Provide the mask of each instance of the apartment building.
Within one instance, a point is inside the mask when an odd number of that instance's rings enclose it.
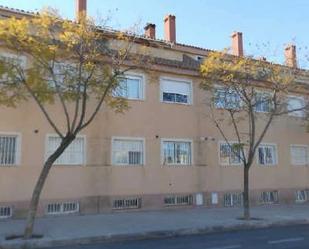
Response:
[[[200,62],[211,50],[178,43],[176,39],[176,16],[169,15],[164,18],[164,40],[156,39],[155,24],[148,24],[145,28],[145,35],[140,37],[137,46],[147,46],[154,60],[152,70],[137,69],[126,74],[125,87],[119,94],[127,99],[131,108],[123,114],[118,114],[104,106],[95,120],[72,144],[57,161],[51,171],[43,191],[39,208],[39,215],[84,214],[130,210],[164,209],[182,207],[234,207],[242,204],[243,170],[239,158],[233,156],[221,135],[208,118],[209,108],[204,102],[212,98],[213,92],[201,90],[199,86],[201,79],[199,72]],[[31,195],[45,158],[59,145],[59,139],[34,103],[30,101],[16,108],[0,107],[0,218],[19,218],[25,216]],[[257,152],[256,159],[250,173],[251,205],[265,205],[285,203],[305,203],[309,197],[309,159],[308,155],[309,135],[304,126],[303,113],[299,111],[279,118],[274,121]],[[242,34],[237,32],[232,34],[232,51],[235,56],[243,56]],[[4,17],[17,16],[31,16],[36,14],[0,6],[0,16]],[[290,46],[285,51],[287,66],[296,66],[296,55],[295,46]],[[295,107],[301,105],[305,98],[299,94],[290,97],[289,104]],[[49,107],[54,114],[61,113],[60,107],[57,103]],[[220,99],[213,105],[221,112],[224,104]],[[301,79],[302,83],[309,82],[308,74],[305,70]],[[79,1],[78,12],[86,8],[85,1]],[[257,108],[257,112],[267,112],[267,106],[262,105]],[[231,131],[228,135],[231,141],[235,140]],[[57,118],[60,123],[62,119],[60,114]]]

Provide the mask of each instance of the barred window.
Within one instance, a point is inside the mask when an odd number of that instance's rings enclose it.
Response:
[[[84,137],[76,137],[74,141],[70,144],[62,154],[56,161],[53,165],[83,165],[85,160],[85,141]],[[56,136],[48,136],[47,145],[47,157],[48,157],[57,149],[61,142],[61,138]]]
[[[191,195],[174,195],[170,196],[166,196],[164,199],[164,204],[167,206],[188,205],[192,205],[193,201],[193,196]]]
[[[223,142],[219,144],[220,154],[220,164],[223,165],[237,165],[241,164],[241,149],[238,143],[231,142],[227,143],[226,143]]]
[[[144,163],[144,140],[142,139],[136,139],[118,138],[114,138],[112,141],[112,151],[113,157],[112,155],[113,164],[116,165],[143,165]]]
[[[277,164],[276,147],[275,145],[261,144],[258,148],[258,163],[261,165],[268,165],[268,166]]]
[[[49,203],[47,206],[46,210],[47,214],[53,215],[60,214],[66,214],[75,213],[79,212],[79,203],[77,202],[65,202],[61,203]]]
[[[228,193],[224,194],[224,206],[227,207],[238,207],[243,205],[243,193],[239,192],[241,193]]]
[[[12,207],[6,206],[0,206],[0,219],[3,219],[12,217]]]
[[[113,200],[113,209],[130,209],[141,208],[141,198],[125,198],[123,199],[119,199]]]
[[[296,202],[304,202],[308,201],[309,191],[309,190],[297,190],[295,193],[295,198]]]
[[[191,157],[192,159],[191,152],[191,142],[179,141],[163,141],[163,164],[178,165],[191,165]]]
[[[265,204],[269,204],[278,203],[279,201],[278,195],[278,191],[266,191],[261,193],[261,202]]]
[[[0,165],[16,165],[17,163],[17,158],[18,140],[18,136],[16,135],[0,135]]]
[[[240,109],[241,107],[241,99],[238,93],[234,90],[230,88],[227,88],[219,87],[215,89],[214,96],[214,104],[215,108],[222,109]]]
[[[272,101],[271,94],[266,92],[257,92],[255,95],[255,111],[258,112],[270,112],[272,107]]]

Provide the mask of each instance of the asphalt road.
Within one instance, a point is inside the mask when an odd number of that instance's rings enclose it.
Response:
[[[56,249],[240,249],[287,249],[309,249],[309,225],[299,225],[297,226],[281,227],[262,229],[251,230],[232,232],[208,234],[206,235],[199,235],[176,237],[172,238],[131,241],[107,243],[71,247],[61,247]]]

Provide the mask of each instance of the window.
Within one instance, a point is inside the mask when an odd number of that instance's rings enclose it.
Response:
[[[166,79],[162,79],[161,82],[161,98],[163,102],[176,103],[191,104],[191,84],[190,82],[174,80]]]
[[[308,161],[308,147],[304,145],[292,145],[290,146],[291,164],[294,165],[307,165]]]
[[[169,206],[177,206],[188,205],[192,205],[193,201],[193,196],[191,195],[174,195],[172,196],[166,196],[164,199],[164,205]]]
[[[243,195],[240,191],[240,193],[228,193],[224,194],[224,206],[227,207],[239,207],[243,205]]]
[[[272,103],[271,94],[266,92],[257,92],[255,95],[255,111],[258,112],[269,112],[271,111]]]
[[[77,202],[65,202],[63,203],[51,203],[47,205],[47,209],[46,210],[47,214],[55,215],[56,214],[66,214],[75,213],[79,212],[79,203]]]
[[[278,195],[278,191],[265,191],[267,192],[262,192],[261,195],[261,202],[265,204],[270,204],[277,203],[279,202]]]
[[[308,201],[309,191],[307,190],[297,190],[295,193],[295,198],[296,202],[298,202],[299,203]]]
[[[167,140],[163,141],[163,164],[176,165],[191,165],[191,142],[181,141],[170,141]]]
[[[0,165],[5,166],[5,165],[9,166],[10,165],[14,165],[18,164],[17,156],[18,154],[18,136],[16,135],[1,135],[0,133]]]
[[[115,90],[114,95],[117,97],[121,97],[129,99],[144,99],[144,87],[143,78],[142,76],[130,75],[124,75],[126,76],[121,79],[120,80],[119,85]]]
[[[23,55],[17,55],[13,53],[3,52],[2,51],[0,55],[0,59],[1,61],[5,61],[11,65],[17,65],[21,67],[21,68],[25,68],[26,66],[27,60],[25,56]]]
[[[305,105],[304,100],[302,97],[289,96],[288,98],[288,102],[287,109],[289,112],[288,114],[291,116],[302,117],[304,117],[304,110],[298,110],[296,109],[300,109],[304,108]],[[293,111],[294,110],[296,111]]]
[[[8,206],[0,206],[0,219],[3,219],[12,217],[12,208]]]
[[[76,137],[74,141],[69,145],[63,153],[56,161],[53,165],[83,165],[85,162],[85,137]],[[57,149],[61,142],[61,138],[56,136],[48,136],[47,141],[47,157],[48,157]]]
[[[241,149],[238,143],[233,142],[229,142],[229,144],[224,142],[220,142],[219,145],[220,153],[219,158],[220,156],[220,164],[223,165],[237,165],[241,164]]]
[[[214,104],[215,108],[222,109],[240,109],[241,105],[241,100],[239,94],[234,90],[230,88],[217,88],[215,89],[214,98]]]
[[[112,141],[112,156],[113,164],[116,165],[143,165],[144,163],[144,139],[126,138],[113,138]]]
[[[275,165],[277,164],[276,147],[277,146],[273,145],[261,144],[258,148],[258,163],[261,165]]]
[[[113,200],[113,209],[134,209],[141,208],[141,202],[142,202],[141,198],[126,198],[124,199],[119,199]]]

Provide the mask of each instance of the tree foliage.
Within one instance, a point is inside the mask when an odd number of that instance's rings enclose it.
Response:
[[[209,117],[229,147],[231,152],[241,161],[244,167],[244,218],[250,219],[249,206],[249,170],[253,163],[254,157],[258,148],[270,127],[276,117],[291,113],[299,114],[301,112],[302,118],[305,119],[305,113],[308,108],[308,104],[306,104],[306,87],[296,81],[300,70],[289,68],[281,65],[270,63],[264,60],[258,60],[253,58],[232,56],[225,52],[210,52],[201,66],[200,70],[203,80],[200,87],[205,90],[210,90],[213,94],[212,101],[208,102],[210,112]],[[288,106],[288,99],[290,94],[295,95],[300,95],[304,100],[302,106],[296,108]],[[236,144],[229,141],[236,139]]]
[[[61,139],[61,143],[55,151],[45,162],[33,192],[24,237],[28,239],[32,236],[34,221],[41,192],[49,172],[53,164],[70,144],[74,141],[76,135],[90,124],[103,106],[108,106],[116,111],[123,112],[128,108],[127,100],[113,95],[119,84],[119,81],[125,72],[134,68],[127,63],[132,42],[134,41],[134,35],[126,35],[120,32],[113,32],[97,27],[92,20],[83,16],[76,22],[62,19],[54,10],[47,10],[33,17],[0,19],[0,46],[1,51],[0,60],[0,105],[11,107],[17,107],[24,101],[35,101],[48,122]],[[53,104],[58,104],[61,111],[53,114],[49,108]],[[137,66],[139,57],[130,54],[130,59]],[[117,49],[112,49],[111,42],[118,43]]]

